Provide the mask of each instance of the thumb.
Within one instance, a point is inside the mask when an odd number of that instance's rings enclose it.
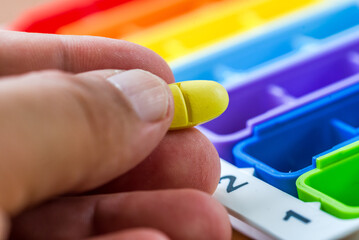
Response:
[[[10,214],[15,214],[27,206],[59,194],[84,191],[98,186],[129,170],[150,154],[165,134],[171,123],[173,112],[173,101],[168,87],[164,80],[148,72],[141,70],[118,71],[112,70],[101,70],[76,75],[54,71],[38,72],[15,77],[2,78],[0,82],[0,157],[0,207]]]

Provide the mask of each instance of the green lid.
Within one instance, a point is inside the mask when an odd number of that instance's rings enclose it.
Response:
[[[321,202],[321,209],[339,218],[347,219],[358,218],[359,216],[359,141],[353,143],[327,154],[316,159],[317,168],[306,173],[299,177],[296,183],[299,198],[304,201],[316,201]]]

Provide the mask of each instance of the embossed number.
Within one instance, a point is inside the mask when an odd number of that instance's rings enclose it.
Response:
[[[220,184],[223,179],[229,179],[229,183],[228,183],[226,191],[227,191],[227,193],[233,192],[234,191],[248,184],[248,182],[245,182],[236,186],[234,186],[235,180],[236,182],[236,177],[232,175],[229,175],[221,177],[219,182]]]
[[[290,210],[286,212],[286,215],[283,220],[286,221],[287,221],[292,217],[293,217],[306,224],[311,222],[311,220],[307,218],[306,218],[301,215],[297,213],[292,210]]]

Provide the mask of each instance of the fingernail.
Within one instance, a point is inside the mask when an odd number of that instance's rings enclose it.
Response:
[[[125,71],[112,76],[106,79],[111,83],[117,87],[124,95],[131,104],[133,109],[142,120],[149,122],[156,121],[164,118],[167,112],[168,108],[169,100],[167,88],[165,81],[158,77],[150,73],[143,70],[128,70],[130,71]]]

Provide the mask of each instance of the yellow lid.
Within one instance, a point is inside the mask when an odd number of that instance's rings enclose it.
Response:
[[[181,129],[191,127],[211,120],[222,114],[227,108],[229,101],[228,93],[224,87],[218,83],[213,81],[196,80],[194,81],[188,81],[171,84],[169,86],[173,95],[175,108],[174,111],[174,115],[170,130]]]

